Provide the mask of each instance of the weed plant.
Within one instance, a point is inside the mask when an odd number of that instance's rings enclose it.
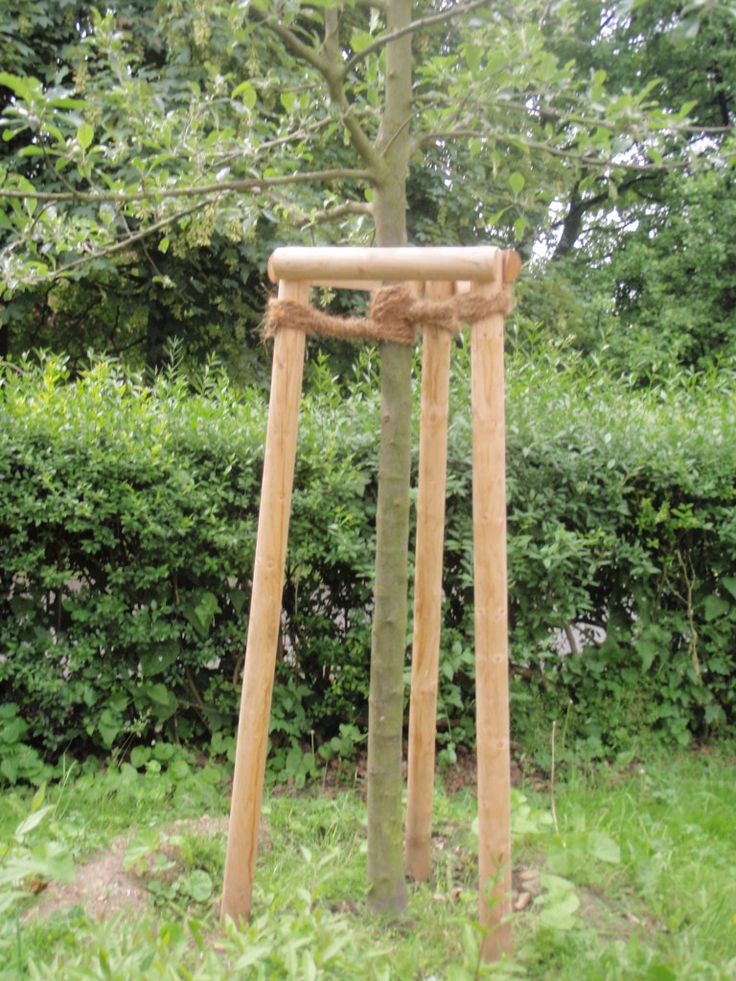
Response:
[[[552,802],[549,781],[539,778],[513,793],[516,903],[514,956],[498,965],[480,965],[476,918],[475,800],[469,787],[450,793],[439,783],[435,797],[433,878],[429,884],[412,886],[407,913],[395,921],[368,916],[365,900],[365,807],[359,782],[335,788],[314,783],[301,790],[274,786],[265,802],[252,921],[244,928],[218,924],[217,901],[223,863],[229,767],[177,751],[160,767],[154,756],[137,768],[128,763],[90,772],[72,772],[44,792],[13,790],[0,800],[0,978],[285,978],[468,979],[489,976],[574,979],[727,979],[736,975],[736,878],[734,746],[670,755],[651,749],[647,758],[588,769],[570,760],[558,773]],[[91,853],[111,854],[118,848],[124,870],[145,890],[142,904],[104,920],[94,895],[51,913],[36,912],[60,886],[46,880],[69,880],[74,869],[83,881]]]

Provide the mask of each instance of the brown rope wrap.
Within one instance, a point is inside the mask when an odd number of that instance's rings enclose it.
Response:
[[[460,332],[464,323],[472,325],[492,314],[509,315],[512,303],[511,286],[502,286],[500,290],[489,296],[473,293],[459,294],[444,300],[428,300],[417,297],[407,286],[398,284],[380,288],[373,296],[369,318],[345,318],[328,315],[313,307],[286,300],[270,299],[268,305],[264,333],[265,339],[273,338],[278,330],[284,327],[301,330],[307,334],[357,341],[387,342],[407,346],[415,345],[418,329],[440,329],[455,334]]]

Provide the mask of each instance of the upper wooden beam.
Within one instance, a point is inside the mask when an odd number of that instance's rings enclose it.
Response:
[[[268,274],[273,283],[282,280],[352,288],[365,288],[381,281],[462,281],[490,283],[496,279],[499,266],[498,259],[501,254],[504,283],[511,283],[517,278],[520,268],[520,259],[517,253],[490,246],[464,247],[403,247],[383,248],[319,247],[285,247],[275,250],[268,263]]]

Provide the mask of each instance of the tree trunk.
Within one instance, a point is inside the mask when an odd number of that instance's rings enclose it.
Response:
[[[412,349],[391,344],[381,345],[381,436],[377,514],[376,570],[369,701],[368,776],[368,854],[369,904],[374,911],[398,913],[407,905],[403,865],[402,776],[403,682],[407,626],[408,551],[412,389],[411,380]],[[377,246],[406,245],[406,186],[409,148],[408,129],[411,113],[411,41],[409,34],[387,45],[385,100],[378,148],[386,165],[375,192],[374,213]],[[411,21],[411,0],[398,0],[387,5],[387,31],[397,30]]]

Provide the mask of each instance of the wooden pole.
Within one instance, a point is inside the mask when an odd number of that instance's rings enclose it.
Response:
[[[471,280],[475,282],[491,282],[499,272],[499,258],[504,251],[492,246],[462,247],[411,247],[407,246],[364,248],[346,247],[294,247],[277,248],[271,255],[268,265],[269,276],[274,282],[284,279],[336,283],[341,280],[353,282],[362,280],[395,281],[442,281]]]
[[[485,960],[495,960],[512,951],[511,912],[510,759],[509,724],[506,541],[504,389],[503,367],[504,317],[495,313],[474,326],[471,333],[472,437],[476,671],[480,921],[486,932],[482,949]],[[493,293],[494,286],[478,286],[479,291]],[[503,261],[498,281],[503,279]]]
[[[448,402],[451,338],[447,330],[427,329],[423,335],[422,376],[415,574],[414,618],[409,726],[406,864],[408,873],[417,881],[427,881],[431,870],[431,835],[436,733],[436,715],[442,596],[442,579],[447,450]],[[452,295],[452,283],[427,283],[426,298],[440,300]]]
[[[295,459],[298,418],[304,359],[305,337],[302,331],[283,328],[277,332],[274,342],[272,376],[249,624],[248,631],[221,910],[221,914],[237,921],[246,921],[250,912],[266,758],[271,700],[280,623],[283,582]],[[278,298],[304,303],[308,302],[309,288],[307,283],[280,281]]]

